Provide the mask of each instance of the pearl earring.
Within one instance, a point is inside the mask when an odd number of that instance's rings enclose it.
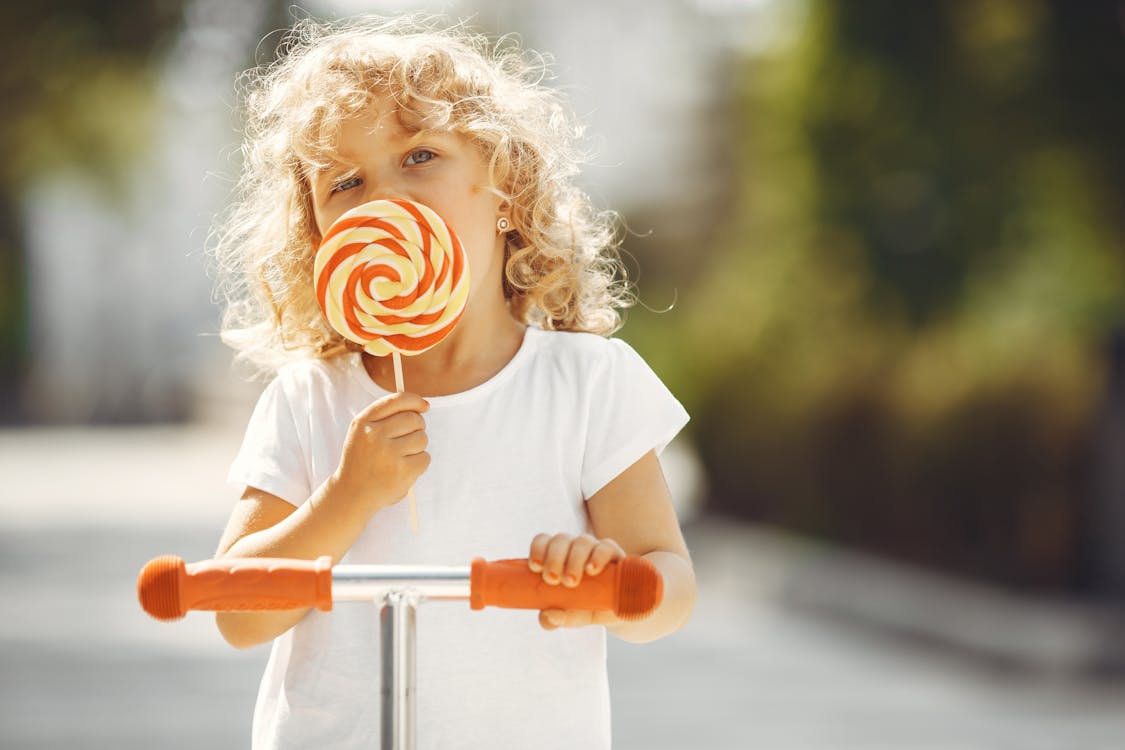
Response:
[[[510,220],[506,216],[502,216],[498,218],[496,225],[497,232],[507,232],[512,228],[512,224]]]

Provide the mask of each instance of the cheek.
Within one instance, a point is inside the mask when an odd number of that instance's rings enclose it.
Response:
[[[464,246],[470,273],[470,293],[474,293],[485,285],[498,284],[502,274],[503,252],[502,239],[495,230],[494,220],[489,212],[489,207],[478,205],[475,210],[447,219]]]
[[[474,294],[481,289],[498,284],[503,272],[503,248],[497,237],[493,235],[486,238],[480,238],[475,242],[469,242],[465,237],[461,240],[466,243],[466,253],[470,275],[470,293]]]
[[[337,217],[323,212],[315,210],[311,213],[314,233],[318,238],[322,237],[329,227],[330,227]]]

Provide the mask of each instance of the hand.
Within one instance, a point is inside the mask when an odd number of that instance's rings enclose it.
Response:
[[[529,556],[529,567],[533,572],[542,573],[543,580],[551,585],[562,585],[571,588],[578,586],[584,575],[596,575],[602,572],[608,563],[625,556],[624,550],[612,539],[597,539],[588,535],[574,537],[564,534],[551,535],[541,534],[532,540]],[[613,625],[621,620],[611,611],[598,611],[549,609],[540,611],[539,621],[542,628],[549,630],[565,627],[579,627],[589,625]]]
[[[396,503],[403,498],[417,479],[429,466],[431,456],[425,452],[428,442],[422,415],[430,406],[420,395],[412,393],[394,393],[377,400],[353,418],[346,437],[340,463],[335,473],[336,481],[357,498],[372,503],[372,512]]]

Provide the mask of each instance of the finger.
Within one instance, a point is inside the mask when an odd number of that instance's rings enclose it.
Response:
[[[365,423],[384,419],[389,416],[405,411],[424,412],[429,409],[429,403],[418,394],[410,392],[401,392],[387,395],[375,401],[357,414],[353,421]]]
[[[396,438],[391,441],[392,450],[396,451],[400,456],[410,456],[421,453],[428,447],[428,436],[426,432],[422,431],[415,431],[401,437]]]
[[[551,536],[545,533],[541,533],[534,537],[530,546],[529,555],[529,567],[532,572],[541,572],[543,569],[543,563]]]
[[[585,572],[590,575],[596,575],[602,572],[608,563],[615,559],[619,559],[625,556],[624,550],[613,539],[601,539],[592,551],[586,564]]]
[[[540,612],[540,624],[544,629],[551,630],[562,628],[572,628],[583,627],[595,624],[602,624],[598,622],[603,613],[586,610],[571,610],[549,609]]]
[[[554,630],[562,626],[566,615],[565,611],[556,609],[540,610],[539,617],[539,622],[541,627],[546,630]]]
[[[403,411],[384,418],[378,422],[384,435],[388,438],[396,438],[425,430],[426,426],[425,420],[417,411]],[[367,425],[374,425],[375,423],[368,421]]]
[[[416,477],[424,473],[431,463],[431,456],[426,452],[422,452],[411,455],[404,456],[402,460],[406,467],[406,470]]]
[[[562,585],[572,588],[577,586],[580,582],[586,565],[591,553],[599,544],[598,540],[588,535],[584,535],[575,539],[570,546],[569,553],[565,562],[562,575]]]
[[[562,627],[572,628],[590,626],[594,621],[595,612],[587,610],[567,610],[563,620]]]
[[[560,583],[564,566],[573,538],[566,534],[558,534],[550,538],[543,561],[543,578],[546,583],[554,585]]]
[[[622,621],[612,610],[593,611],[590,624],[607,626],[616,624]]]

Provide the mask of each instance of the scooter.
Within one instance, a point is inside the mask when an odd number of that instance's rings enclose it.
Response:
[[[584,576],[576,588],[546,584],[541,575],[530,571],[527,559],[488,561],[476,557],[469,566],[332,565],[331,557],[308,560],[269,558],[223,558],[187,564],[180,557],[162,556],[147,562],[138,577],[137,590],[142,609],[158,620],[171,621],[183,618],[189,610],[224,611],[249,611],[315,608],[331,612],[334,602],[375,601],[380,605],[381,685],[382,715],[381,750],[414,750],[416,746],[416,613],[418,605],[431,600],[468,600],[473,611],[489,606],[522,609],[571,609],[609,611],[626,620],[642,619],[659,605],[663,592],[663,579],[654,565],[643,557],[629,556],[612,562],[596,576]]]

